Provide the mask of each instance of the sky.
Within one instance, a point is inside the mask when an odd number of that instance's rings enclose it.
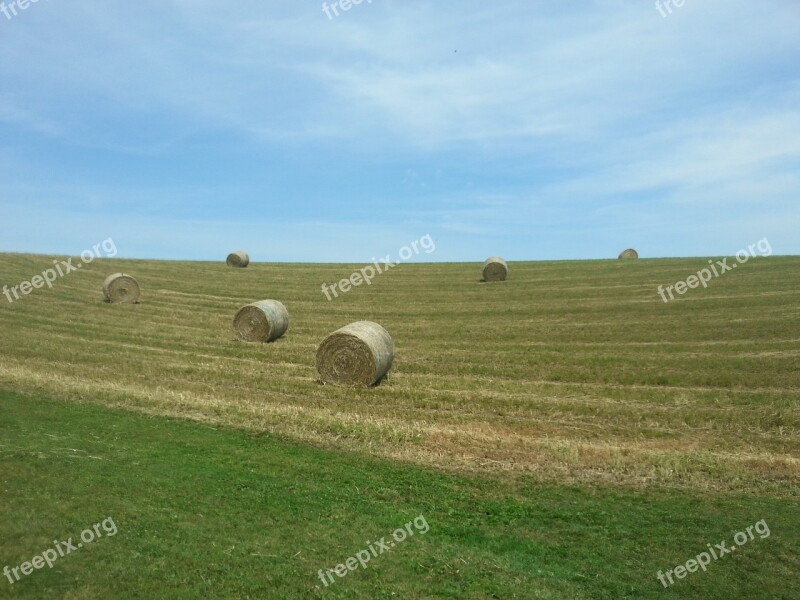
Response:
[[[623,248],[635,247],[642,257],[727,256],[767,237],[775,254],[800,254],[800,3],[796,0],[685,0],[682,6],[649,0],[539,1],[364,0],[345,11],[339,1],[270,0],[231,2],[196,0],[40,0],[23,8],[6,0],[0,20],[0,251],[74,255],[111,236],[121,257],[222,261],[229,251],[245,249],[256,262],[369,262],[429,234],[437,250],[416,258],[427,261],[478,261],[495,254],[510,260],[614,259]]]

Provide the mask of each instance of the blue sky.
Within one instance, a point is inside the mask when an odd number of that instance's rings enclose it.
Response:
[[[800,2],[793,0],[688,0],[663,18],[652,1],[468,1],[366,0],[330,20],[317,1],[280,0],[228,2],[198,0],[124,1],[41,0],[9,19],[0,14],[0,251],[74,254],[112,236],[122,257],[218,260],[233,249],[247,249],[255,261],[369,261],[430,233],[438,248],[420,260],[476,261],[495,254],[514,260],[609,258],[631,245],[645,257],[729,255],[767,236],[776,254],[800,254]]]

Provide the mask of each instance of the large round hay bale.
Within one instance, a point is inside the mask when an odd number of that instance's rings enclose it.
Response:
[[[620,259],[638,259],[639,257],[638,253],[635,249],[629,248],[620,253],[618,257]]]
[[[244,268],[248,266],[250,261],[248,253],[243,251],[238,251],[230,253],[227,257],[226,262],[227,266],[240,268]]]
[[[289,315],[287,309],[281,302],[274,300],[263,300],[245,306],[239,310],[235,316],[233,325],[239,340],[250,342],[270,342],[279,338],[287,331],[289,324]]]
[[[481,272],[483,282],[484,281],[504,281],[508,275],[508,266],[504,259],[499,257],[491,257],[485,260]]]
[[[104,281],[103,289],[105,301],[111,303],[138,303],[140,295],[140,288],[138,283],[134,277],[123,273],[116,273],[108,276]]]
[[[327,336],[319,346],[316,353],[316,367],[323,382],[341,385],[358,386],[358,385],[369,386],[375,384],[385,376],[391,367],[394,357],[394,345],[390,334],[379,324],[368,321],[358,321],[341,328]]]

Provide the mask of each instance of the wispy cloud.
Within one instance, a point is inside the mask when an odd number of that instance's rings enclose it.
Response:
[[[0,206],[5,224],[30,234],[3,240],[9,250],[36,250],[72,235],[63,231],[65,201],[76,219],[102,229],[136,222],[163,256],[211,257],[207,240],[187,235],[179,245],[159,239],[189,224],[223,246],[253,226],[278,222],[299,241],[282,234],[280,244],[252,239],[266,254],[299,260],[362,259],[359,249],[440,230],[436,259],[471,259],[500,251],[518,259],[615,255],[618,244],[642,246],[643,254],[716,253],[745,239],[768,236],[780,252],[800,252],[797,236],[800,151],[800,10],[795,3],[780,1],[709,0],[689,3],[666,20],[650,4],[605,0],[576,4],[535,1],[444,3],[378,0],[329,21],[315,3],[224,4],[203,0],[101,4],[80,0],[68,3],[41,3],[22,18],[0,24],[0,50],[19,59],[6,62],[0,88],[1,171]],[[32,226],[21,202],[53,218]],[[719,221],[726,228],[698,238],[697,231]]]

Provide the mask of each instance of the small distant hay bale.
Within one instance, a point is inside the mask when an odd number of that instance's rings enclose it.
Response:
[[[506,262],[503,258],[497,257],[491,257],[485,260],[481,272],[482,280],[487,282],[492,281],[505,281],[508,275],[508,267]]]
[[[324,383],[348,386],[370,386],[380,381],[390,371],[394,358],[394,343],[389,333],[379,324],[368,321],[358,321],[345,326],[327,336],[319,346],[316,353],[316,367]]]
[[[226,262],[227,266],[231,267],[244,268],[249,265],[250,259],[248,253],[244,251],[238,251],[230,253],[227,257]]]
[[[287,309],[281,302],[269,299],[250,304],[240,309],[235,316],[233,324],[235,332],[240,340],[248,342],[271,342],[279,338],[287,331],[289,324],[289,315]]]
[[[635,249],[629,248],[620,253],[618,257],[620,259],[639,259],[639,254]]]
[[[140,286],[134,277],[123,273],[115,273],[107,277],[104,281],[103,286],[104,298],[107,303],[138,303],[140,295]]]

